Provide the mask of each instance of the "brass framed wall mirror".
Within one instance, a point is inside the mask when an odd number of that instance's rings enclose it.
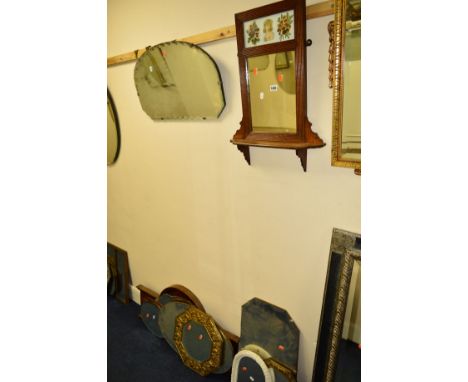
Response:
[[[306,42],[306,27],[305,0],[285,0],[240,13],[235,16],[243,115],[240,127],[231,140],[244,155],[246,161],[250,164],[250,146],[290,149],[294,149],[305,172],[307,165],[307,149],[322,147],[326,145],[319,136],[311,130],[311,124],[307,118]]]
[[[323,300],[322,311],[315,360],[314,370],[312,382],[345,382],[361,380],[361,283],[361,235],[335,228],[333,232]]]
[[[333,89],[332,166],[354,168],[356,174],[361,175],[361,0],[335,0],[335,19],[330,23],[328,28],[330,36],[329,73],[330,85]]]

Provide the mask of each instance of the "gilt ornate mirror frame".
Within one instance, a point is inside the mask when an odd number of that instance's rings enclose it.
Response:
[[[311,130],[311,125],[307,116],[307,86],[306,45],[306,23],[305,0],[284,0],[240,13],[235,15],[236,30],[242,102],[243,117],[239,128],[231,140],[243,154],[246,160],[250,165],[250,146],[290,149],[294,149],[301,162],[302,167],[306,172],[307,162],[307,149],[322,147],[326,145],[321,138]],[[252,131],[252,114],[249,90],[249,74],[247,60],[252,57],[266,55],[294,51],[295,59],[295,94],[296,98],[295,113],[296,120],[295,133],[261,132]],[[290,37],[266,44],[260,43],[257,46],[258,36],[254,36],[254,46],[250,46],[251,36],[246,44],[244,23],[251,22],[251,26],[257,29],[257,34],[261,33],[255,23],[256,19],[272,16],[272,18],[285,14],[289,15],[293,13],[293,29]]]
[[[346,4],[348,0],[335,0],[335,19],[328,24],[329,40],[330,44],[329,53],[329,87],[333,89],[333,109],[332,132],[332,166],[354,168],[355,175],[361,175],[361,159],[357,160],[343,159],[342,154],[343,113],[344,85],[343,73],[344,69],[345,50],[344,45],[345,39],[346,17]]]
[[[334,228],[332,238],[323,302],[315,360],[313,377],[312,382],[333,382],[335,376],[337,365],[337,360],[344,323],[353,268],[355,261],[361,263],[361,235]]]

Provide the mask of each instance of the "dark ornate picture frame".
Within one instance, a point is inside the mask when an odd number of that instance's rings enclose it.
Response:
[[[327,274],[324,293],[321,317],[319,329],[312,382],[333,382],[335,377],[339,348],[343,327],[354,261],[361,261],[361,236],[358,234],[334,228],[332,238]]]

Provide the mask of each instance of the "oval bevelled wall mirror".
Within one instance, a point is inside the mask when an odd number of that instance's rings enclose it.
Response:
[[[138,59],[134,71],[134,79],[137,92],[142,108],[148,116],[154,120],[214,119],[219,117],[225,106],[225,100],[221,76],[214,60],[202,49],[196,45],[178,41],[173,41],[146,48],[146,52]]]
[[[116,162],[119,155],[120,147],[120,128],[117,114],[114,102],[110,93],[107,88],[107,166],[111,165]]]

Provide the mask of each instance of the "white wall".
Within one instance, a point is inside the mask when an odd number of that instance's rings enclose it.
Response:
[[[294,151],[259,148],[251,148],[252,166],[248,166],[240,152],[229,141],[238,127],[242,116],[236,42],[234,38],[202,46],[218,63],[223,81],[227,105],[219,120],[204,122],[153,122],[141,109],[133,81],[134,62],[108,68],[108,85],[115,102],[121,126],[122,144],[119,160],[108,168],[108,241],[128,251],[133,285],[143,284],[157,291],[173,283],[184,284],[195,292],[211,315],[228,330],[240,335],[241,305],[253,297],[258,297],[287,309],[302,331],[298,382],[311,380],[332,227],[360,232],[360,178],[349,169],[331,167],[332,92],[328,87],[328,38],[327,25],[332,16],[307,21],[307,34],[314,44],[307,49],[308,69],[308,114],[314,129],[327,144],[323,149],[308,150],[308,172],[304,173]],[[269,3],[264,0],[200,1],[108,0],[108,56],[234,24],[234,13]]]

